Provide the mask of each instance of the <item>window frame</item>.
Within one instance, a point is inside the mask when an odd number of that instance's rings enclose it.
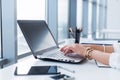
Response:
[[[3,57],[2,54],[3,56],[2,51],[2,5],[1,0],[0,1],[0,49],[1,47],[0,52],[0,58],[4,58]]]

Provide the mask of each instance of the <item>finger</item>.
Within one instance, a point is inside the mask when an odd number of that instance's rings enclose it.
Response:
[[[70,49],[69,53],[73,53],[72,49],[71,51]]]
[[[65,48],[66,47],[64,47],[60,49],[60,51],[64,52]]]
[[[59,50],[61,51],[64,51],[66,47],[69,47],[67,45],[63,47]]]
[[[64,55],[71,54],[69,53],[64,53]]]
[[[65,54],[69,53],[69,52],[68,48],[66,51],[65,49]]]
[[[70,49],[68,53],[73,53],[72,49],[71,51]]]
[[[73,52],[75,51],[75,48],[72,46],[70,46],[69,49],[70,50]]]

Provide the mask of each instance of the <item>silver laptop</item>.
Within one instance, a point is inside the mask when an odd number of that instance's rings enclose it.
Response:
[[[66,62],[69,63],[79,63],[85,60],[85,58],[81,57],[77,55],[77,56],[74,54],[72,54],[65,56],[64,53],[62,53],[59,49],[59,47],[52,34],[45,21],[41,20],[19,20],[17,21],[20,28],[23,33],[24,36],[29,46],[34,57],[37,59],[52,61]]]

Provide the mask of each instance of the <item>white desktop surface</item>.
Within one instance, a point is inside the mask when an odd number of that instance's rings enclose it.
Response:
[[[45,75],[47,76],[43,75],[29,76],[16,76],[14,75],[15,67],[18,66],[30,66],[37,65],[35,66],[50,65],[56,65],[61,66],[65,68],[67,68],[71,70],[75,70],[75,73],[71,73],[67,71],[60,69],[61,73],[67,74],[72,76],[75,77],[75,80],[120,80],[120,70],[118,70],[110,68],[98,68],[95,63],[94,60],[90,61],[87,61],[81,64],[70,64],[66,63],[52,62],[45,61],[33,59],[35,58],[32,56],[29,57],[25,58],[25,61],[24,59],[19,62],[18,63],[2,69],[0,71],[0,80],[53,80],[49,77],[51,76]]]
[[[16,66],[38,66],[53,65],[61,66],[65,68],[68,68],[69,70],[73,70],[76,72],[74,73],[73,73],[66,71],[62,69],[60,69],[61,73],[69,75],[75,77],[75,80],[120,80],[120,70],[118,70],[110,68],[100,68],[96,66],[98,65],[96,65],[94,60],[83,62],[85,63],[79,64],[72,64],[64,63],[56,62],[44,61],[36,59],[32,56],[28,56],[30,57],[27,57],[21,60],[17,63],[8,67],[6,67],[2,69],[0,69],[0,80],[54,80],[50,78],[50,75],[41,75],[25,76],[15,76],[14,73]],[[89,39],[81,39],[81,42],[86,43],[101,43],[99,44],[104,43],[102,44],[107,43],[116,43],[116,41],[96,41]]]

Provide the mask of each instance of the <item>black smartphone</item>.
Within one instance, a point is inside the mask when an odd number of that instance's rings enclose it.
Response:
[[[65,74],[59,74],[57,75],[51,76],[52,79],[57,80],[75,80],[75,78]]]
[[[57,71],[57,66],[33,66],[27,69],[18,67],[16,67],[15,74],[16,75],[48,75],[55,74],[59,74],[58,69]]]

